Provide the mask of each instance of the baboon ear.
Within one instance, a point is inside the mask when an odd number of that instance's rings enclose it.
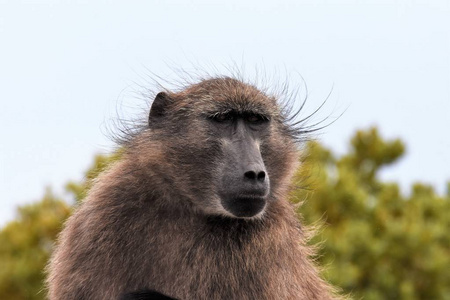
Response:
[[[165,116],[167,111],[167,107],[171,100],[168,94],[164,92],[159,92],[156,96],[152,104],[149,115],[149,123],[153,121],[157,120]]]

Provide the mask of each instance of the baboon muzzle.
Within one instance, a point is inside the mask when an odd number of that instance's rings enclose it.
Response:
[[[242,217],[246,218],[255,216],[261,212],[265,207],[270,188],[270,181],[260,152],[258,143],[247,130],[243,130],[231,139],[231,145],[227,154],[228,158],[228,163],[222,178],[222,188],[220,193],[222,206],[230,213],[237,217]]]

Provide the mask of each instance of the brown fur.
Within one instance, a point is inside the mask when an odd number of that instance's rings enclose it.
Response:
[[[180,92],[169,94],[173,102],[169,107],[173,120],[178,120],[176,126],[163,126],[143,130],[127,143],[123,159],[98,178],[88,197],[67,222],[49,265],[49,299],[117,299],[123,293],[146,289],[155,290],[179,299],[333,299],[332,288],[321,279],[310,258],[312,252],[305,243],[306,234],[297,220],[293,207],[288,201],[289,182],[298,162],[298,151],[292,135],[276,100],[251,86],[228,77],[203,81]],[[214,193],[214,172],[220,165],[211,155],[219,144],[208,134],[204,116],[226,104],[242,110],[260,111],[271,116],[269,135],[261,142],[261,153],[271,181],[270,201],[263,216],[255,219],[236,219],[213,213],[214,208],[207,206]]]

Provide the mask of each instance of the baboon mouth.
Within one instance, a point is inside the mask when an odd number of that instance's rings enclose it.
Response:
[[[222,200],[222,206],[229,212],[236,217],[241,218],[246,218],[253,217],[260,213],[265,207],[266,203],[266,199],[265,197],[250,195],[246,195],[244,196],[234,197],[226,200]]]

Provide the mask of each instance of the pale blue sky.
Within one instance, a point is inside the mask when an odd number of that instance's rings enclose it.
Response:
[[[52,186],[58,193],[69,179],[81,179],[94,154],[111,150],[112,146],[103,128],[115,114],[118,102],[131,107],[143,105],[133,94],[149,72],[175,78],[169,67],[190,69],[198,65],[209,70],[212,64],[221,72],[225,65],[244,62],[248,68],[264,65],[269,76],[278,70],[301,74],[309,87],[309,104],[312,109],[321,103],[334,85],[334,91],[323,113],[335,115],[347,108],[345,114],[318,138],[340,153],[344,152],[355,129],[377,125],[387,138],[401,137],[408,146],[407,156],[396,165],[383,171],[383,178],[398,181],[405,187],[418,180],[433,184],[442,193],[445,189],[445,182],[450,179],[450,21],[450,1],[346,1],[342,0],[328,1],[100,1],[0,1],[0,225],[13,218],[16,205],[39,200],[46,186]]]

